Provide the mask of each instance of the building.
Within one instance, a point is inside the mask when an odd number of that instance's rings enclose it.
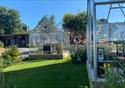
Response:
[[[19,48],[24,48],[29,46],[29,33],[27,32],[23,33],[19,33],[11,34],[0,34],[0,42],[1,40],[4,44],[4,47],[8,47],[13,45],[17,45]]]

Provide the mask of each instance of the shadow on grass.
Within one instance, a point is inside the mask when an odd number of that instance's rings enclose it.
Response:
[[[16,83],[16,88],[84,88],[83,86],[89,85],[87,72],[86,69],[86,65],[74,65],[70,62],[67,62],[63,63],[56,64],[45,66],[33,68],[21,70],[18,71],[8,72],[5,73],[5,77],[6,81],[12,79],[14,83],[15,85]]]

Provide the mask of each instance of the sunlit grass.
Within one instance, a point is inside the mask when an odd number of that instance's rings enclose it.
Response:
[[[13,71],[20,70],[33,68],[37,67],[50,65],[54,64],[63,63],[67,61],[65,60],[39,60],[37,61],[29,61],[15,65],[8,67],[4,69],[4,72]]]
[[[6,81],[11,79],[12,80],[13,80],[17,87],[15,88],[84,88],[87,84],[87,86],[89,85],[87,72],[86,69],[86,65],[84,64],[79,64],[75,65],[70,62],[69,59],[61,59],[59,60],[41,60],[27,61],[20,64],[15,65],[8,67],[4,69],[5,73],[5,79]]]
[[[57,59],[49,60],[43,59],[39,60],[27,61],[23,62],[19,64],[10,66],[4,69],[4,72],[13,71],[26,69],[33,68],[37,67],[50,65],[54,64],[63,63],[71,60],[70,56],[67,56],[63,59]]]

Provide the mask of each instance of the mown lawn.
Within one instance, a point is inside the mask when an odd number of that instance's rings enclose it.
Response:
[[[7,84],[5,85],[12,84],[16,85],[16,88],[85,88],[86,84],[87,86],[89,85],[87,73],[86,69],[86,65],[73,65],[70,61],[62,60],[37,60],[39,61],[34,61],[24,62],[21,64],[16,65],[8,67],[9,68],[4,69],[5,75],[5,79]]]

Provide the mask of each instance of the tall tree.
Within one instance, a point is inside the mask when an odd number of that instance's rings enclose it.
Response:
[[[48,33],[46,34],[53,32],[57,31],[57,29],[55,23],[55,16],[53,16],[53,15],[49,17],[50,16],[45,15],[45,17],[44,15],[38,23],[38,24],[34,29],[34,31],[39,31],[41,33]]]
[[[0,7],[0,34],[4,33],[7,34],[18,32],[22,29],[21,28],[20,24],[21,22],[19,18],[20,18],[19,12],[13,9],[11,9],[4,7]]]
[[[87,15],[85,11],[84,13],[78,13],[75,17],[75,27],[76,31],[81,32],[79,33],[84,32],[86,31],[87,18]]]
[[[87,16],[86,12],[81,12],[83,13],[79,13],[75,15],[74,15],[70,13],[65,14],[63,18],[63,22],[62,25],[66,32],[67,31],[71,31],[84,32],[86,31],[87,17]]]
[[[66,14],[65,14],[63,18],[63,22],[62,25],[66,32],[67,31],[71,31],[69,32],[74,31],[75,31],[75,17],[72,13],[68,13]]]

